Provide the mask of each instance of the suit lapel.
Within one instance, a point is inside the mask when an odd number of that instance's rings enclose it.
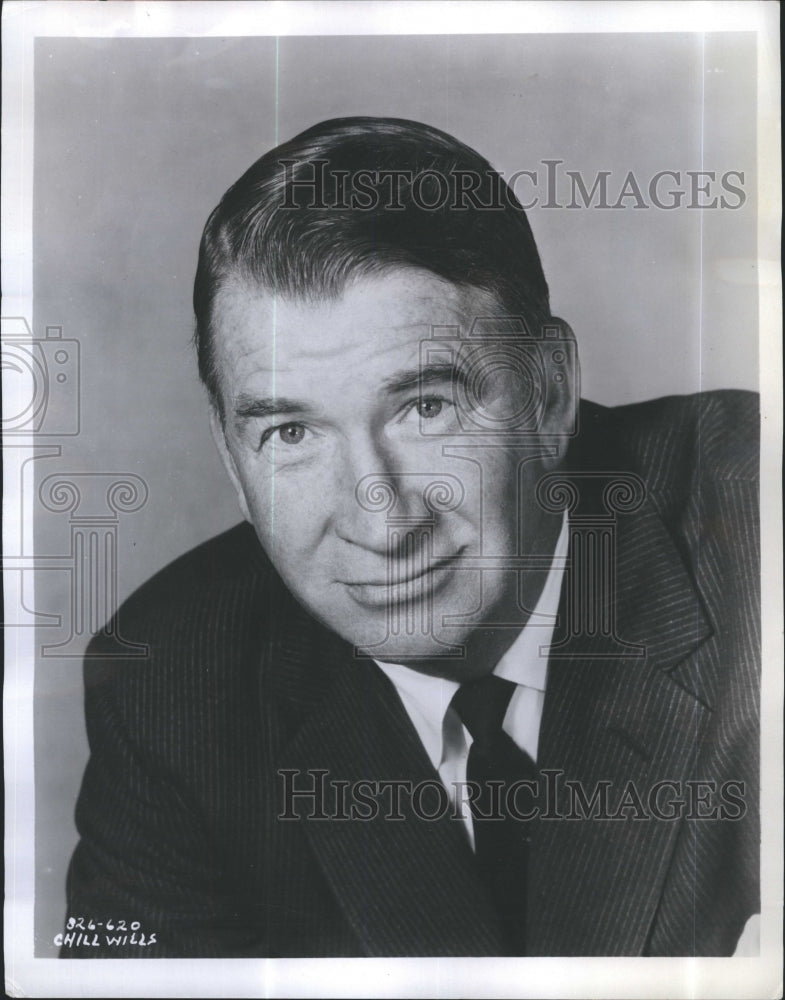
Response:
[[[648,500],[641,512],[618,519],[616,574],[617,633],[623,640],[643,647],[643,656],[624,656],[596,635],[564,648],[550,660],[537,766],[554,771],[548,778],[548,808],[536,827],[532,848],[532,885],[529,899],[532,955],[643,954],[679,828],[679,819],[652,818],[650,796],[658,781],[681,782],[693,776],[700,729],[709,708],[699,668],[699,647],[711,632],[697,594],[666,528]],[[580,820],[581,808],[567,782],[576,781],[588,799],[605,782],[609,799],[608,815],[617,814],[622,801],[629,805],[617,818]],[[666,787],[661,802],[676,794]]]
[[[353,657],[351,649],[323,632],[318,654],[319,682],[304,663],[314,660],[314,646],[307,657],[300,647],[276,648],[271,689],[299,706],[301,723],[279,754],[279,768],[296,771],[295,786],[308,786],[309,778],[302,772],[327,772],[324,779],[323,819],[314,818],[313,801],[304,797],[294,802],[300,825],[340,907],[368,956],[499,955],[502,932],[477,874],[461,821],[447,813],[432,821],[417,815],[408,790],[420,782],[428,782],[420,807],[430,815],[439,814],[445,803],[436,798],[442,786],[392,684],[372,661]],[[379,786],[380,782],[406,782],[396,811],[392,805],[393,788]]]

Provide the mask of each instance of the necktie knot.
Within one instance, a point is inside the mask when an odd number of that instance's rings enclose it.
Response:
[[[513,682],[491,674],[480,679],[463,683],[452,698],[451,705],[475,741],[482,742],[491,739],[500,732],[505,715],[516,686]]]

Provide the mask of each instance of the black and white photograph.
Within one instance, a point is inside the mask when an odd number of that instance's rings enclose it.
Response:
[[[3,389],[6,861],[5,990],[12,996],[769,997],[781,992],[782,878],[781,294],[778,6],[772,3],[172,3],[11,1],[3,7]]]

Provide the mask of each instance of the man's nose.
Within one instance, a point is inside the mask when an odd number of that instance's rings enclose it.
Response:
[[[334,529],[343,540],[380,554],[389,555],[388,527],[392,522],[412,526],[432,521],[433,515],[424,498],[427,486],[422,476],[408,470],[404,459],[370,435],[348,443],[342,461],[336,469],[335,484],[337,499],[334,509]]]

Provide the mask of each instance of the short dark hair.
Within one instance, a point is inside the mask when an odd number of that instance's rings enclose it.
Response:
[[[479,154],[447,133],[417,122],[392,118],[350,117],[321,122],[263,155],[226,193],[208,219],[201,240],[193,297],[196,320],[195,338],[200,376],[214,400],[218,400],[218,381],[214,358],[212,325],[216,296],[227,279],[236,275],[278,294],[306,300],[338,296],[350,278],[405,267],[423,269],[457,286],[484,289],[505,312],[536,328],[549,318],[548,290],[536,245],[523,208],[500,174]]]

